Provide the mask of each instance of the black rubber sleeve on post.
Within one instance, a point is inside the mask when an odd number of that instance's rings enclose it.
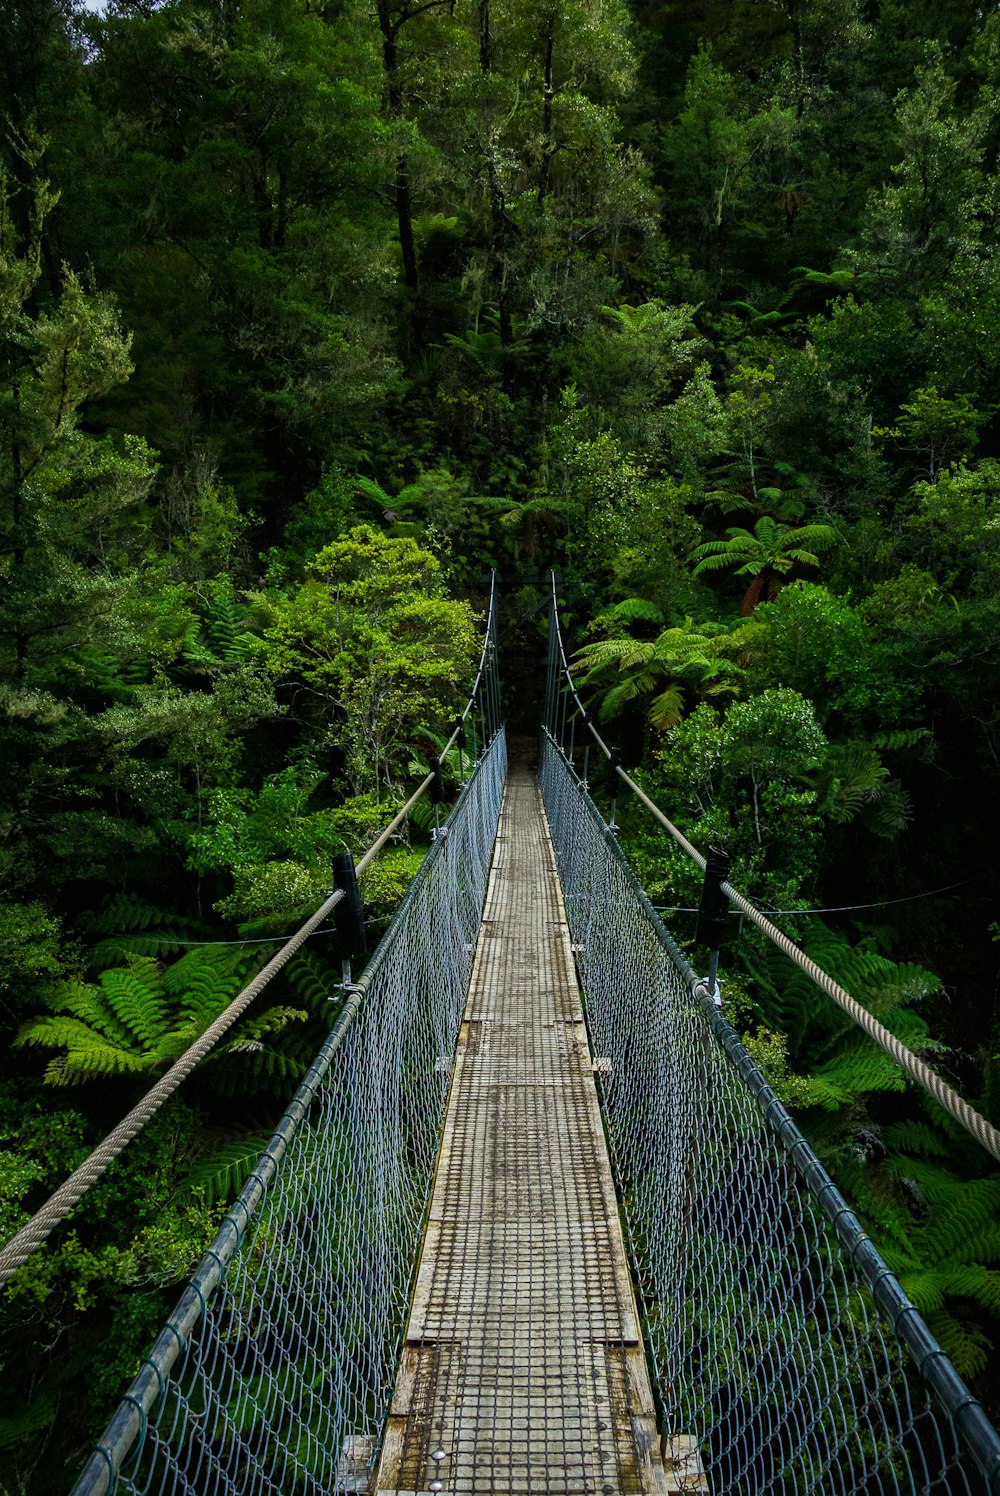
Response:
[[[722,884],[728,880],[730,869],[730,859],[722,849],[711,847],[708,852],[706,863],[698,917],[696,941],[711,951],[719,951],[727,934],[729,900],[722,891]]]
[[[344,898],[335,906],[334,913],[335,926],[340,940],[343,956],[358,956],[364,954],[366,947],[366,934],[363,914],[353,856],[348,852],[333,857],[334,887],[343,890]]]

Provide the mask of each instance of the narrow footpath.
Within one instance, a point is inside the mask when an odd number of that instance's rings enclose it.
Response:
[[[508,781],[466,1011],[458,1045],[440,1159],[396,1389],[375,1488],[382,1493],[547,1493],[551,1496],[680,1491],[685,1482],[665,1475],[595,1087],[594,1076],[554,857],[536,781],[523,765],[514,764]]]

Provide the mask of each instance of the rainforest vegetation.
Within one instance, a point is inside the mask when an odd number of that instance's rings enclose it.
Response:
[[[489,571],[500,573],[507,720],[535,731],[550,567],[587,701],[631,768],[698,844],[727,847],[737,883],[888,1024],[1000,1123],[996,837],[1000,792],[1000,13],[956,0],[113,0],[100,16],[69,0],[6,0],[0,27],[0,1228],[5,1240],[263,961],[267,939],[291,930],[328,890],[333,853],[366,847],[446,736],[476,660]],[[0,1488],[10,1496],[65,1488],[327,1027],[340,953],[321,939],[296,961],[4,1294],[0,1316]],[[1000,1174],[806,983],[744,930],[722,958],[729,1009],[961,1370],[996,1409],[1000,1306]],[[656,905],[684,910],[698,901],[695,874],[649,822],[622,802],[623,839]],[[376,934],[422,855],[419,824],[367,880],[368,916]],[[667,916],[689,942],[694,918]]]

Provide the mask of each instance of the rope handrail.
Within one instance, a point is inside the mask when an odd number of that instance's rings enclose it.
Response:
[[[343,890],[335,889],[218,1017],[178,1059],[10,1240],[0,1250],[0,1288],[22,1267],[199,1064],[344,897]],[[442,759],[454,745],[464,722],[476,707],[479,689],[496,642],[495,579],[492,575],[484,640],[474,685],[442,753]],[[356,874],[361,876],[400,828],[436,777],[431,771],[356,864]],[[491,739],[499,725],[492,695],[488,704],[486,738]]]
[[[401,945],[405,953],[410,946],[407,931],[427,908],[443,897],[440,889],[454,893],[440,873],[457,857],[460,861],[475,843],[477,824],[487,837],[476,861],[482,885],[497,814],[506,755],[503,731],[498,731],[462,788],[446,827],[421,865],[367,965],[351,988],[330,1032],[297,1089],[249,1178],[226,1214],[185,1289],[74,1486],[72,1496],[104,1496],[119,1488],[118,1479],[131,1452],[137,1460],[154,1424],[164,1412],[167,1386],[172,1383],[176,1392],[183,1385],[188,1357],[198,1361],[198,1345],[219,1330],[212,1302],[227,1288],[240,1301],[247,1286],[232,1288],[231,1275],[249,1272],[257,1298],[257,1274],[266,1270],[283,1279],[287,1252],[299,1253],[293,1281],[300,1283],[323,1271],[322,1251],[315,1232],[299,1233],[301,1201],[293,1208],[297,1228],[282,1237],[282,1250],[253,1251],[252,1244],[268,1199],[283,1189],[294,1196],[296,1172],[302,1170],[301,1150],[316,1106],[325,1120],[312,1135],[324,1139],[337,1159],[335,1173],[344,1162],[339,1152],[344,1146],[352,1150],[352,1169],[360,1175],[372,1165],[374,1157],[355,1130],[357,1108],[373,1102],[383,1123],[393,1111],[385,1094],[378,1100],[379,1084],[359,1085],[353,1067],[358,1062],[358,1031],[371,1017],[374,998],[376,1027],[383,1020],[387,986],[392,987],[392,951]],[[446,944],[463,969],[458,975],[438,958],[446,952],[433,951],[424,962],[424,1001],[430,977],[435,1000],[453,1008],[453,1024],[456,1030],[461,1007],[449,989],[457,979],[467,981],[472,947],[465,943],[472,932],[470,921],[478,922],[481,901],[470,887],[477,879],[465,879],[464,933],[457,937],[451,921],[437,918],[435,928],[446,932]],[[155,1444],[166,1463],[182,1453],[171,1413]],[[388,1286],[382,1275],[363,1272],[353,1286],[360,1292],[380,1296]],[[445,1093],[426,1052],[421,1066],[411,1066],[410,1077],[433,1077],[431,1088],[440,1101]],[[406,1000],[410,1005],[420,1001],[420,975],[407,965]],[[346,1228],[347,1237],[356,1226],[361,1204],[351,1188],[345,1204],[352,1226]],[[251,1333],[250,1380],[260,1374],[260,1347]],[[336,1321],[339,1295],[328,1293],[320,1297],[324,1308]],[[326,1348],[324,1362],[335,1355],[335,1343],[346,1338],[344,1322]],[[333,1439],[325,1453],[335,1467],[341,1445]],[[389,1210],[385,1217],[395,1230],[406,1213]],[[376,1189],[361,1194],[378,1217]],[[202,1390],[215,1385],[212,1372],[204,1369]],[[346,1428],[358,1430],[362,1423],[356,1409]],[[413,1162],[414,1134],[407,1133],[407,1157]],[[227,1346],[234,1354],[239,1336],[225,1335]],[[386,1032],[380,1028],[377,1050],[383,1054]],[[325,1210],[336,1217],[331,1197],[326,1197]],[[348,1115],[355,1120],[345,1134],[343,1125]],[[401,1324],[389,1332],[393,1346]],[[317,1159],[310,1157],[308,1170],[314,1172]],[[137,1489],[131,1482],[122,1481],[122,1489]],[[422,1220],[423,1204],[411,1224]],[[201,1430],[204,1406],[195,1421]],[[354,1045],[354,1060],[344,1057]],[[341,1216],[339,1226],[345,1231],[346,1217]],[[295,1147],[300,1149],[299,1162],[295,1163]],[[206,1330],[206,1317],[216,1324]],[[342,1280],[338,1286],[342,1294],[347,1285]],[[279,1433],[271,1421],[270,1435]],[[425,1043],[430,1031],[422,1029]],[[280,1351],[280,1336],[273,1346]],[[363,1318],[369,1323],[370,1308]]]
[[[910,1050],[845,989],[832,978],[729,882],[721,883],[722,892],[754,924],[863,1030],[875,1043],[962,1126],[996,1161],[1000,1162],[1000,1132],[941,1077]],[[609,762],[613,752],[599,734],[581,700],[568,665],[559,623],[555,576],[553,572],[550,638],[556,642],[568,695],[572,697],[584,726]],[[614,765],[615,772],[699,868],[705,871],[706,858],[620,765]],[[558,669],[549,673],[546,732],[565,758],[564,746],[553,731],[557,691],[554,678]]]
[[[911,1367],[983,1472],[989,1490],[1000,1493],[1000,1439],[981,1403],[972,1395],[740,1037],[715,1002],[714,985],[696,972],[665,926],[578,773],[548,733],[540,757],[541,782],[595,1050],[607,1058],[601,1101],[619,1175],[634,1274],[651,1306],[645,1323],[667,1417],[674,1426],[700,1434],[712,1490],[921,1491],[972,1491],[958,1446],[950,1447],[958,1478],[940,1486],[927,1470],[919,1446],[933,1447],[937,1475],[949,1461],[944,1426],[914,1439],[920,1397],[896,1401],[906,1373],[895,1353],[905,1347]],[[837,1480],[822,1479],[820,1429],[857,1415],[862,1423],[878,1408],[867,1438],[827,1443],[826,1459]],[[858,1485],[850,1470],[863,1444],[869,1456],[882,1449],[893,1467],[885,1482],[870,1465]],[[761,1439],[782,1442],[779,1481],[763,1474]],[[794,1482],[785,1434],[807,1451],[808,1481]],[[768,1382],[783,1416],[765,1432],[759,1409]],[[743,1328],[734,1358],[718,1301]],[[881,1314],[869,1320],[857,1291],[863,1282]],[[825,1237],[810,1229],[810,1214],[825,1223]],[[744,1396],[733,1397],[736,1364]],[[831,1312],[818,1317],[815,1306],[825,1300]],[[790,1190],[789,1165],[802,1187]],[[777,1315],[785,1333],[773,1337]],[[741,1420],[744,1438],[728,1422]]]

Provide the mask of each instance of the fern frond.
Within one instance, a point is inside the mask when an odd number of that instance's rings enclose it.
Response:
[[[731,564],[733,557],[727,547],[725,553],[709,553],[699,560],[691,575],[698,576],[704,572],[724,569]],[[708,544],[725,546],[725,542],[709,542]]]
[[[302,1001],[312,1014],[327,1023],[331,1021],[342,996],[338,989],[339,977],[330,964],[314,951],[305,950],[299,952],[284,969],[286,980],[298,999]]]
[[[135,1034],[119,1017],[101,986],[70,981],[59,989],[52,1004],[56,1010],[76,1019],[89,1030],[96,1031],[114,1043],[127,1048],[135,1043]]]
[[[876,734],[869,740],[874,748],[885,751],[903,751],[922,743],[933,736],[931,730],[925,727],[901,730],[880,734]]]
[[[865,1035],[859,1033],[857,1037],[842,1042],[835,1056],[816,1069],[813,1078],[839,1090],[852,1099],[862,1092],[904,1092],[907,1088],[907,1080],[900,1067]]]
[[[183,1194],[188,1197],[197,1195],[209,1206],[234,1199],[253,1171],[270,1139],[268,1134],[254,1134],[233,1142],[197,1163],[183,1183]]]
[[[864,810],[864,823],[874,834],[891,840],[904,831],[911,820],[913,814],[911,797],[898,780],[892,779],[887,781],[878,799]]]
[[[89,911],[79,916],[77,926],[86,933],[112,934],[123,930],[132,931],[148,929],[171,923],[176,918],[173,914],[130,893],[121,893],[111,898],[100,911]]]
[[[927,1252],[936,1260],[945,1260],[960,1253],[964,1244],[994,1224],[1000,1211],[1000,1180],[980,1179],[959,1183],[953,1180],[949,1200],[938,1207],[922,1233]]]
[[[992,1342],[979,1326],[959,1318],[945,1308],[928,1315],[928,1326],[955,1367],[959,1374],[970,1380],[985,1370],[989,1360],[989,1353],[993,1347]]]
[[[659,624],[663,623],[663,613],[656,605],[642,598],[628,598],[617,603],[607,610],[608,615],[615,620],[629,623],[641,621]]]
[[[627,682],[612,688],[602,700],[599,710],[599,720],[603,723],[610,721],[620,713],[627,704],[629,698],[626,693]]]
[[[883,1131],[883,1138],[888,1147],[902,1154],[917,1154],[929,1159],[946,1157],[949,1151],[947,1141],[938,1131],[929,1124],[918,1119],[908,1119],[890,1125]]]
[[[651,724],[660,731],[667,731],[680,721],[683,714],[683,691],[675,682],[651,701],[648,714]]]
[[[56,1390],[50,1389],[30,1398],[13,1413],[0,1415],[0,1449],[13,1449],[31,1436],[44,1429],[50,1428],[56,1418],[59,1405],[59,1395]]]
[[[113,968],[102,973],[99,980],[116,1017],[140,1043],[147,1046],[152,1045],[163,1028],[165,1011],[162,995],[148,986],[143,978],[146,974],[131,968]],[[149,958],[135,957],[136,962],[145,961]],[[94,1023],[98,1022],[95,1011]]]
[[[622,658],[635,649],[635,641],[630,639],[610,639],[595,642],[580,649],[574,657],[574,662],[582,666],[587,673],[581,680],[581,684],[589,684],[592,678],[612,665],[620,666]]]

